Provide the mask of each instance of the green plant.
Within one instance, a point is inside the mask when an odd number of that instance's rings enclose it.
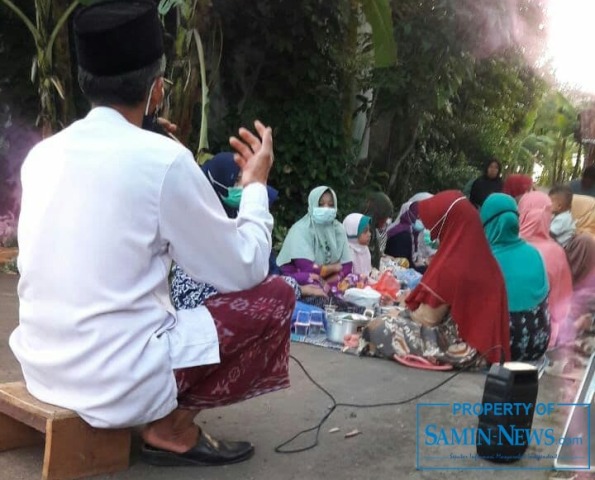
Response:
[[[55,92],[63,102],[66,94],[61,80],[54,74],[54,45],[59,32],[66,23],[70,15],[79,4],[79,0],[74,0],[61,15],[51,30],[48,29],[51,17],[50,13],[52,5],[50,0],[35,0],[36,18],[35,24],[29,19],[21,9],[10,0],[0,0],[20,18],[32,35],[36,50],[36,56],[33,62],[31,73],[31,82],[37,80],[40,109],[38,120],[42,127],[42,134],[45,138],[58,129],[58,122],[57,109],[54,97]]]
[[[19,273],[17,265],[17,259],[15,258],[1,265],[0,271],[4,273],[14,274],[18,274]]]

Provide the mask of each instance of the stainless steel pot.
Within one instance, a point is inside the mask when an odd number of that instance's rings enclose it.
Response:
[[[364,315],[348,313],[337,313],[327,318],[327,337],[329,341],[343,344],[345,334],[353,334],[360,333],[370,320],[370,318]]]

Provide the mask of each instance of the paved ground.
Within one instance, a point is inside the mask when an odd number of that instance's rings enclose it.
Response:
[[[200,480],[263,479],[280,480],[299,479],[326,480],[399,479],[403,478],[424,479],[496,478],[500,480],[519,479],[571,478],[570,474],[540,471],[416,471],[416,401],[403,406],[368,409],[340,408],[323,428],[319,446],[313,450],[293,455],[280,455],[273,451],[275,446],[299,431],[318,422],[330,402],[317,390],[293,362],[291,372],[292,388],[231,407],[204,412],[197,418],[197,422],[215,436],[252,440],[257,447],[256,456],[246,463],[218,468],[195,468],[161,469],[148,466],[136,461],[139,443],[135,441],[130,469],[126,472],[99,479],[129,480],[186,479]],[[301,360],[310,373],[341,402],[374,403],[398,401],[429,388],[446,378],[447,374],[409,369],[392,362],[375,359],[362,359],[308,345],[292,344],[292,354]],[[8,336],[17,323],[16,276],[0,274],[0,382],[21,379],[20,370],[7,345]],[[40,478],[42,455],[41,447],[0,453],[0,480],[27,480]],[[485,378],[482,374],[465,373],[424,398],[424,402],[480,402]],[[538,402],[560,402],[572,383],[546,376],[541,381]],[[453,421],[444,408],[427,414],[443,427],[461,426],[461,421]],[[564,417],[558,415],[553,418],[535,418],[534,427],[559,425]],[[362,434],[346,440],[343,434],[357,428]],[[467,461],[459,465],[491,467],[488,463]],[[550,453],[545,449],[536,449],[532,447],[530,452]],[[332,434],[327,431],[336,426],[342,431]],[[540,465],[551,466],[552,462],[545,460]],[[476,426],[476,421],[468,420],[470,426]]]

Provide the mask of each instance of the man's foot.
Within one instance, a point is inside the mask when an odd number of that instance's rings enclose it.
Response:
[[[183,453],[177,453],[164,450],[158,449],[147,444],[143,445],[140,458],[146,463],[157,466],[215,466],[236,463],[249,459],[254,454],[254,446],[249,442],[218,441],[202,430],[195,446],[189,450]]]

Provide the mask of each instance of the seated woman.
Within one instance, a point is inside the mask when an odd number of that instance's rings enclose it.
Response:
[[[506,288],[510,318],[510,338],[511,360],[526,361],[536,360],[544,355],[549,343],[550,333],[550,320],[547,302],[549,286],[544,262],[538,250],[519,237],[519,217],[517,204],[511,196],[499,193],[488,196],[481,209],[480,216],[490,246],[503,274]]]
[[[340,311],[360,312],[364,310],[341,300],[337,288],[338,283],[352,272],[353,265],[346,233],[342,224],[336,220],[337,200],[335,192],[327,186],[318,186],[311,191],[308,198],[308,213],[291,227],[283,243],[277,262],[283,274],[294,278],[300,286],[308,286],[317,290],[321,294],[302,296],[300,301],[321,307],[329,303],[328,295],[334,297],[332,301]]]
[[[372,268],[380,268],[380,260],[385,251],[387,237],[386,234],[388,220],[392,217],[394,208],[392,202],[388,196],[381,192],[374,192],[369,194],[360,209],[361,213],[371,218],[371,239],[369,247],[371,254]]]
[[[410,268],[413,268],[422,273],[426,270],[430,252],[424,242],[424,226],[419,218],[418,211],[418,201],[416,200],[404,203],[401,209],[402,212],[398,221],[389,226],[387,233],[387,242],[385,250],[385,254],[395,258],[407,258]],[[432,198],[430,193],[419,199],[423,199]]]
[[[507,176],[503,186],[502,192],[512,197],[518,202],[523,195],[533,190],[533,182],[532,178],[528,175],[520,174],[512,174]]]
[[[371,255],[368,246],[370,242],[371,236],[370,224],[371,218],[367,216],[357,213],[353,213],[344,218],[343,225],[347,235],[349,247],[351,252],[353,265],[353,273],[357,275],[362,275],[369,276],[372,270]]]
[[[571,271],[573,284],[573,295],[571,303],[570,319],[574,335],[579,335],[582,331],[592,327],[593,316],[595,313],[595,239],[590,235],[586,233],[579,233],[572,238],[565,249]]]
[[[237,218],[242,190],[238,185],[240,169],[234,160],[233,154],[229,152],[221,152],[203,164],[203,170],[212,186],[229,218]],[[197,283],[177,265],[173,265],[171,276],[171,294],[172,302],[176,310],[191,309],[204,304],[207,299],[219,293],[213,286],[207,283]],[[301,295],[301,289],[292,278],[282,277],[292,288],[298,299]],[[274,188],[267,186],[269,201],[269,206],[276,200],[278,193]],[[269,274],[276,274],[276,266],[272,252],[269,262]]]
[[[576,229],[577,233],[588,233],[595,238],[595,198],[585,195],[574,194],[572,201],[571,214],[576,223]]]
[[[518,205],[520,221],[520,233],[521,237],[536,248],[541,254],[545,263],[550,289],[548,302],[551,319],[551,330],[550,347],[568,341],[571,330],[568,317],[569,310],[572,293],[572,284],[571,273],[564,249],[550,237],[550,226],[552,218],[552,204],[548,195],[542,192],[535,191],[526,194],[522,197]]]
[[[420,356],[434,362],[460,366],[476,360],[477,352],[491,362],[495,362],[502,358],[510,360],[509,315],[504,281],[499,267],[490,250],[477,211],[459,190],[442,192],[429,199],[419,202],[419,214],[422,221],[430,230],[432,239],[439,239],[440,247],[422,278],[421,282],[406,299],[408,309],[400,313],[396,318],[384,317],[372,321],[362,334],[363,339],[374,345],[379,352],[388,357]]]

